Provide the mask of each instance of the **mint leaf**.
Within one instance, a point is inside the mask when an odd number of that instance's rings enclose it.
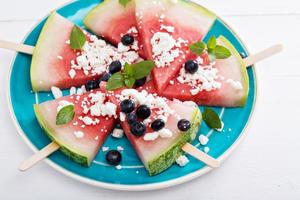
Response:
[[[63,107],[58,113],[56,117],[56,125],[61,125],[66,124],[71,121],[72,121],[75,115],[74,109],[74,105],[70,105]]]
[[[132,77],[128,77],[130,78],[125,79],[125,81],[124,81],[126,86],[130,88],[132,88],[135,83],[136,79]]]
[[[231,52],[225,47],[224,46],[216,45],[215,51],[215,55],[217,59],[225,59],[230,57],[231,56]]]
[[[74,26],[71,33],[70,38],[70,45],[72,49],[77,50],[81,50],[84,45],[86,41],[86,37],[82,30],[77,26],[75,24]]]
[[[126,5],[132,0],[119,0],[119,2],[122,6],[126,7]]]
[[[213,51],[215,49],[216,45],[216,38],[217,37],[213,36],[208,40],[207,44],[208,52]]]
[[[206,47],[205,43],[204,43],[201,41],[194,43],[190,45],[190,50],[194,53],[198,55],[201,55],[205,49]]]
[[[124,74],[126,74],[126,76],[131,77],[132,77],[134,72],[133,73],[133,68],[126,62],[124,66]]]
[[[202,115],[203,115],[203,119],[210,128],[214,129],[218,129],[222,127],[222,124],[220,119],[217,113],[213,110],[209,108],[205,108],[205,109]]]
[[[123,74],[120,72],[113,74],[108,81],[106,87],[107,90],[114,90],[122,87],[125,86]]]
[[[153,61],[141,61],[141,62],[131,65],[131,66],[133,70],[133,75],[135,79],[140,79],[145,77],[149,75],[152,69],[154,68],[155,64]]]

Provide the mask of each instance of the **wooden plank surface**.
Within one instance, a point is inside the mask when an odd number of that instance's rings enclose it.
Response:
[[[299,38],[300,32],[300,8],[299,1],[295,0],[276,1],[266,0],[239,1],[235,0],[218,1],[214,0],[201,0],[203,4],[222,15],[225,19],[241,36],[249,48],[251,52],[255,52],[280,41],[286,46],[283,53],[257,65],[260,86],[259,90],[258,107],[247,137],[227,161],[218,169],[202,177],[191,182],[174,188],[153,192],[134,193],[110,191],[92,187],[82,184],[64,176],[42,163],[34,168],[34,170],[23,173],[18,172],[17,168],[22,160],[33,153],[21,139],[11,121],[8,113],[5,90],[8,71],[14,53],[4,50],[0,50],[0,79],[4,85],[0,90],[0,180],[0,199],[44,200],[53,199],[92,200],[97,199],[105,200],[122,199],[138,200],[142,199],[151,200],[160,199],[164,200],[203,199],[241,200],[264,199],[284,199],[295,200],[300,198],[300,171],[299,146],[300,137],[298,125],[300,110],[299,106],[300,98],[300,90],[299,86],[300,78],[299,53],[300,42]],[[0,8],[0,38],[19,42],[36,21],[55,8],[67,1],[64,0],[45,0],[41,1],[31,0],[24,1],[16,0],[6,1]]]

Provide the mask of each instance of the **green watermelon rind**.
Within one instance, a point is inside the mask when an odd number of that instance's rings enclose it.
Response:
[[[171,146],[163,153],[161,154],[157,157],[151,160],[147,163],[145,165],[148,171],[150,176],[153,176],[158,174],[162,172],[171,166],[176,160],[179,156],[183,154],[183,152],[181,149],[185,144],[190,142],[194,140],[201,124],[202,118],[201,112],[198,107],[194,112],[192,116],[192,121],[191,119],[192,126],[190,130],[189,128],[189,131],[180,133],[182,136]]]
[[[48,18],[43,27],[39,37],[35,46],[34,51],[32,56],[32,60],[30,68],[30,75],[32,87],[32,90],[35,92],[39,91],[40,89],[38,86],[38,82],[33,78],[39,76],[35,74],[39,71],[38,70],[39,66],[36,64],[37,60],[40,56],[39,55],[40,49],[40,45],[43,41],[45,39],[48,28],[52,23],[52,22],[55,18],[56,12],[52,12],[52,13]]]
[[[177,3],[182,5],[180,6],[183,6],[188,7],[197,12],[200,12],[206,16],[211,18],[212,19],[216,19],[217,17],[214,13],[202,6],[191,1],[187,0],[178,0]],[[172,2],[172,0],[167,0],[170,1]]]
[[[241,65],[240,70],[242,78],[243,93],[244,93],[243,97],[240,99],[239,104],[239,105],[243,107],[246,104],[249,92],[249,80],[246,63],[245,62],[242,58],[239,53],[236,49],[230,42],[230,41],[223,36],[219,36],[218,39],[220,41],[224,43],[225,45],[233,55],[234,56],[237,58]]]
[[[42,116],[40,109],[39,111],[39,106],[40,105],[36,104],[32,107],[34,107],[34,111],[37,119],[40,125],[43,129],[49,138],[53,141],[57,143],[60,147],[60,151],[63,153],[69,158],[75,162],[83,166],[88,167],[90,166],[91,162],[91,160],[89,160],[88,156],[84,155],[84,154],[72,149],[73,148],[66,145],[62,142],[58,140],[54,135],[53,137],[53,132],[56,132],[48,126],[44,116]]]

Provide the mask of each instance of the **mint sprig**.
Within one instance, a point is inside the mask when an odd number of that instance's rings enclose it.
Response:
[[[127,63],[125,63],[123,72],[119,72],[112,75],[108,81],[106,87],[107,90],[114,90],[125,86],[131,88],[134,86],[136,80],[143,78],[149,75],[152,69],[154,68],[155,64],[153,61],[141,61],[141,62],[130,65]]]
[[[66,124],[71,121],[72,121],[75,115],[74,109],[74,105],[70,105],[63,107],[58,113],[56,117],[56,125],[62,125]]]
[[[217,59],[225,59],[230,57],[231,56],[231,52],[225,47],[220,45],[217,45],[217,40],[215,36],[212,36],[208,41],[206,45],[203,41],[199,41],[190,45],[190,50],[194,53],[198,55],[202,55],[205,51],[208,53],[209,58],[211,62],[215,61]]]
[[[204,112],[202,113],[203,119],[208,126],[209,127],[213,129],[218,129],[222,128],[222,124],[221,120],[218,115],[215,111],[209,108],[205,108]]]
[[[74,26],[71,32],[70,39],[70,47],[75,50],[82,50],[83,47],[86,41],[86,36],[83,32],[78,26],[74,25]]]
[[[122,6],[126,7],[126,5],[132,0],[119,0],[119,2]]]

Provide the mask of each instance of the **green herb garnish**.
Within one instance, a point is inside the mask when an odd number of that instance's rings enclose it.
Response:
[[[132,0],[119,0],[119,2],[122,6],[126,7],[126,5]]]
[[[61,125],[66,124],[71,121],[72,121],[75,115],[74,109],[74,105],[70,105],[63,107],[58,113],[56,117],[56,125]]]
[[[217,113],[213,110],[209,108],[205,108],[204,112],[202,113],[203,117],[203,119],[208,126],[209,127],[213,129],[218,129],[222,128],[222,123]]]
[[[86,36],[83,32],[78,26],[74,25],[74,26],[71,33],[70,38],[70,45],[72,49],[77,50],[82,50],[82,48],[84,45],[86,41]]]
[[[132,88],[136,80],[143,78],[149,75],[152,69],[154,68],[155,64],[153,61],[141,61],[141,62],[130,65],[127,63],[125,63],[123,72],[119,72],[112,75],[108,81],[106,88],[108,90],[114,90],[125,86],[131,88]]]
[[[225,59],[230,57],[231,56],[231,52],[225,47],[220,45],[217,45],[217,41],[215,36],[213,36],[208,40],[207,45],[203,42],[201,41],[194,43],[190,45],[190,48],[192,52],[198,55],[201,55],[206,51],[208,54],[210,61],[214,61],[217,59]]]

